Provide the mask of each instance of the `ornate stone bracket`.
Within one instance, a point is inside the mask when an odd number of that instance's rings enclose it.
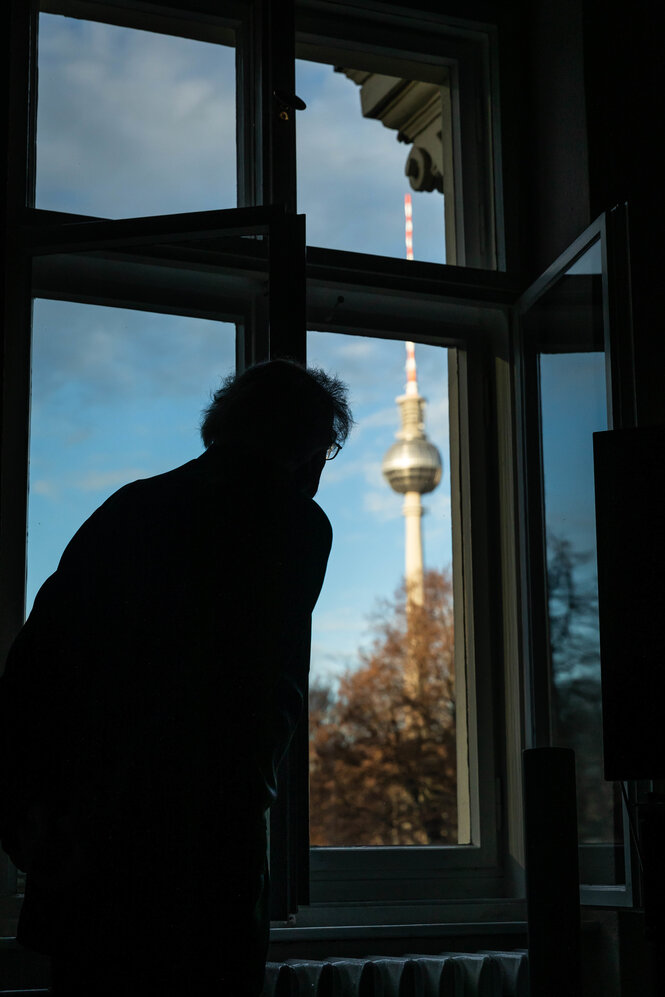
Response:
[[[336,71],[342,72],[360,87],[361,110],[364,117],[378,119],[386,127],[397,131],[397,141],[412,145],[405,162],[405,172],[413,191],[444,191],[444,180],[442,126],[443,109],[442,86],[437,84],[403,79],[359,70],[340,68]]]

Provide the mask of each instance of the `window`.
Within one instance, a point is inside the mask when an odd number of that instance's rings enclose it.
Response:
[[[314,614],[310,682],[310,834],[312,846],[452,844],[458,843],[450,477],[448,434],[447,351],[441,347],[410,344],[406,354],[403,342],[311,332],[308,339],[308,363],[337,371],[351,389],[356,424],[342,460],[327,468],[317,498],[334,524],[335,539],[322,592]],[[404,432],[395,394],[405,414],[408,397],[424,398],[424,449],[418,469],[424,480],[412,482],[424,490],[408,498],[391,487],[382,471],[388,458],[398,474],[409,445],[396,435]],[[412,351],[417,379],[409,382],[421,394],[406,396],[406,359]],[[411,601],[420,605],[406,612],[406,593],[394,590],[411,577]],[[406,487],[401,478],[392,480],[399,489]],[[413,455],[420,458],[420,438]]]
[[[236,203],[236,160],[235,152],[236,110],[234,31],[227,29],[224,42],[200,40],[98,21],[43,12],[39,18],[35,207],[43,209],[110,218],[234,207]]]
[[[298,121],[298,199],[313,228],[307,244],[391,256],[404,254],[399,209],[404,189],[414,190],[414,259],[490,269],[499,268],[503,259],[502,233],[497,229],[502,207],[492,150],[498,132],[497,95],[490,87],[494,55],[494,35],[431,14],[414,19],[387,9],[378,14],[347,4],[341,17],[338,4],[301,4],[296,7],[296,80],[299,94],[312,110]],[[336,167],[335,186],[329,181]]]
[[[523,281],[504,271],[494,29],[429,13],[396,12],[394,5],[316,2],[276,5],[264,0],[210,3],[49,0],[41,5],[16,3],[13,37],[11,142],[17,153],[9,178],[9,302],[3,373],[2,538],[3,649],[22,623],[25,603],[26,529],[30,522],[30,594],[61,541],[43,537],[49,460],[64,472],[76,391],[96,392],[94,346],[120,357],[108,404],[120,398],[139,438],[142,413],[129,402],[127,374],[143,368],[157,381],[150,411],[157,411],[159,390],[169,381],[168,420],[187,409],[193,423],[217,375],[270,357],[287,356],[330,364],[352,383],[360,428],[323,486],[334,504],[335,477],[353,475],[353,448],[365,464],[373,426],[374,519],[390,501],[395,532],[361,536],[368,575],[350,595],[357,615],[367,594],[388,595],[399,582],[403,544],[400,501],[378,477],[380,461],[397,428],[394,397],[402,392],[403,344],[412,342],[430,406],[425,428],[443,458],[444,478],[425,523],[426,565],[448,570],[454,644],[454,817],[425,840],[333,840],[309,849],[307,727],[302,724],[281,774],[280,806],[271,815],[274,918],[281,930],[295,914],[297,927],[478,921],[490,917],[523,920],[520,753],[524,744],[541,737],[540,701],[564,688],[552,654],[554,685],[534,680],[537,639],[556,621],[560,603],[551,583],[536,590],[535,499],[521,488],[538,461],[531,451],[533,427],[557,422],[556,397],[546,386],[564,357],[597,384],[596,354],[578,340],[557,350],[514,330],[515,308]],[[341,512],[326,598],[335,599],[336,565],[354,539]],[[345,618],[323,602],[315,620],[314,675],[329,652],[320,648],[327,613],[342,627]],[[536,354],[540,358],[541,410],[524,415],[523,407]],[[403,195],[413,192],[414,260],[405,260]],[[390,547],[390,574],[376,588],[377,548]],[[137,459],[123,469],[129,477],[158,469]],[[92,464],[71,473],[73,482],[94,481]],[[556,454],[546,447],[546,503]],[[384,393],[372,409],[363,399],[381,380]],[[362,641],[356,631],[339,653],[345,656]],[[168,461],[180,461],[174,426]],[[71,110],[63,127],[58,110],[66,98]],[[47,446],[44,434],[61,430],[60,442]],[[90,358],[83,381],[74,369]],[[143,336],[154,358],[147,364]]]
[[[496,303],[480,314],[475,302],[454,303],[429,281],[440,269],[423,264],[361,258],[369,270],[348,274],[345,254],[310,249],[308,271],[308,317],[310,358],[330,359],[343,377],[346,370],[357,386],[359,430],[347,447],[348,467],[340,460],[338,474],[346,478],[345,511],[333,522],[340,556],[346,543],[369,551],[374,540],[358,508],[359,529],[353,521],[356,499],[349,481],[360,461],[373,476],[370,503],[389,504],[398,528],[390,535],[373,526],[371,531],[391,546],[398,579],[404,571],[404,527],[398,518],[402,503],[381,480],[379,466],[398,426],[395,395],[403,392],[406,329],[419,330],[414,352],[426,378],[430,367],[431,439],[440,446],[449,476],[450,516],[434,511],[423,520],[426,551],[444,525],[450,532],[447,544],[441,537],[441,567],[452,559],[455,645],[456,793],[457,824],[453,841],[431,843],[388,840],[339,845],[332,838],[310,852],[310,905],[299,910],[297,924],[349,923],[349,918],[370,917],[389,923],[404,916],[404,908],[389,909],[391,900],[432,905],[446,895],[477,899],[503,894],[495,818],[497,765],[491,732],[495,719],[495,701],[492,689],[500,665],[481,624],[476,639],[474,621],[493,618],[490,594],[495,568],[482,544],[472,551],[470,530],[489,530],[487,492],[497,486],[486,478],[486,460],[494,445],[485,432],[485,419],[496,421],[484,408],[488,376],[493,376],[483,352],[492,336],[508,350],[506,312]],[[358,566],[358,558],[339,567],[352,575],[336,584],[350,594],[355,609],[372,601],[376,583],[372,565]],[[319,606],[322,625],[343,626],[349,617],[326,615],[326,598],[335,598],[335,552],[330,566],[332,585]],[[327,658],[322,667],[322,632],[314,615],[313,675],[334,667]],[[389,361],[400,380],[396,391],[378,385],[371,374]],[[436,406],[448,408],[450,450],[441,431],[435,439]],[[336,464],[329,482],[322,482],[322,504],[327,488],[334,503]],[[382,579],[383,594],[390,595],[395,586],[392,576]],[[359,914],[358,903],[375,904],[372,913]],[[383,437],[376,431],[382,420],[391,423]],[[319,789],[313,777],[310,786],[313,801]],[[467,585],[463,584],[461,564],[465,565]],[[437,908],[437,917],[446,916],[445,908]],[[373,414],[380,404],[384,414]]]
[[[531,704],[535,741],[575,749],[576,764],[579,858],[582,896],[595,903],[611,902],[620,905],[630,901],[629,833],[620,784],[603,781],[600,638],[599,632],[592,433],[614,427],[629,417],[631,363],[619,370],[611,363],[621,345],[616,332],[618,307],[610,308],[610,286],[621,286],[611,266],[621,219],[620,212],[593,225],[522,300],[520,325],[524,362],[525,439],[528,452],[526,520],[531,530],[529,569],[533,609],[532,651],[547,662],[546,669],[532,669]]]
[[[392,75],[350,67],[361,61],[359,55],[337,53],[345,66],[335,66],[313,60],[314,56],[325,59],[327,51],[308,48],[309,59],[296,61],[296,84],[309,109],[299,120],[297,138],[298,191],[299,207],[308,218],[308,241],[313,245],[392,256],[404,255],[404,223],[400,209],[405,190],[413,191],[414,259],[435,262],[455,262],[454,190],[444,191],[443,177],[453,180],[449,74],[447,67],[418,67],[425,77],[429,68],[433,82],[398,78],[394,74],[400,69],[394,58],[386,61]],[[444,149],[448,156],[444,172]],[[403,70],[412,74],[414,66]]]

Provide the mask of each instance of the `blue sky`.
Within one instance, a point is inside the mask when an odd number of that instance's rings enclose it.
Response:
[[[236,198],[234,49],[54,15],[40,15],[37,144],[37,207],[116,217],[235,207]]]
[[[546,523],[548,533],[567,538],[579,552],[595,551],[595,518],[593,460],[593,432],[607,429],[607,403],[604,354],[599,352],[543,354],[539,357],[543,464]],[[601,274],[600,242],[596,243],[568,269],[567,275]],[[567,316],[562,312],[560,321],[565,322]]]
[[[231,207],[236,203],[234,51],[229,48],[42,14],[40,32],[37,183],[37,207],[114,217]],[[125,482],[169,469],[201,452],[197,425],[210,394],[234,363],[234,330],[223,323],[55,301],[36,301],[34,311],[29,540],[28,606],[76,528],[105,498]],[[378,598],[390,597],[404,573],[402,499],[383,482],[379,464],[399,425],[395,398],[404,388],[404,344],[311,332],[309,344],[310,361],[337,372],[349,385],[357,426],[344,452],[326,468],[318,499],[333,523],[335,541],[326,583],[314,620],[313,674],[331,677],[355,662],[357,647],[368,640],[366,621]],[[299,210],[306,212],[309,244],[404,257],[405,146],[379,122],[362,119],[357,86],[327,65],[299,63],[297,89],[309,108],[298,115]],[[428,431],[444,459],[444,480],[436,492],[425,498],[425,555],[428,566],[443,567],[451,561],[446,350],[419,346],[416,351],[421,391],[428,399]],[[415,258],[443,262],[443,198],[435,193],[413,193]]]
[[[548,561],[553,557],[555,539],[567,541],[575,561],[573,576],[576,594],[582,597],[578,612],[573,614],[571,638],[554,649],[552,661],[554,683],[592,677],[600,683],[600,650],[597,617],[587,606],[584,598],[597,594],[597,578],[593,457],[593,433],[607,429],[607,402],[604,353],[588,352],[573,354],[543,354],[540,358],[540,380],[544,500]],[[571,275],[602,273],[600,243],[596,242],[567,272]],[[552,597],[550,603],[550,613],[553,620],[568,608]],[[583,663],[579,660],[580,648],[588,655]]]

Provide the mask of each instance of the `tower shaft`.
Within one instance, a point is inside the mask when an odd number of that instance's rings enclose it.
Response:
[[[405,577],[407,597],[408,602],[422,606],[424,602],[424,567],[422,533],[422,523],[423,509],[420,492],[416,491],[410,491],[405,494],[403,513],[405,520]]]
[[[427,438],[425,430],[425,400],[419,393],[417,379],[414,343],[406,342],[406,392],[396,399],[400,415],[400,427],[396,434],[397,440],[385,454],[382,464],[383,475],[394,490],[404,495],[403,513],[405,520],[405,578],[407,603],[422,606],[424,602],[424,576],[422,526],[423,507],[421,500],[422,494],[433,491],[441,481],[442,467],[440,455],[437,449]]]

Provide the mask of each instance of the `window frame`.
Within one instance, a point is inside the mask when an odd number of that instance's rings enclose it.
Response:
[[[486,432],[494,417],[486,408],[492,394],[492,359],[498,343],[506,351],[507,305],[516,292],[510,276],[485,272],[485,287],[469,279],[466,271],[434,264],[416,264],[368,256],[361,272],[362,257],[356,253],[351,272],[345,252],[311,250],[307,268],[310,284],[310,326],[326,331],[350,328],[358,335],[358,311],[352,308],[342,322],[340,308],[332,321],[322,314],[341,294],[362,299],[361,309],[374,326],[364,332],[404,340],[404,308],[421,327],[414,339],[450,348],[453,407],[454,471],[460,481],[453,491],[459,495],[456,536],[456,557],[464,560],[465,587],[457,576],[458,620],[458,675],[468,673],[471,767],[471,812],[472,844],[423,848],[314,849],[312,909],[297,920],[330,919],[330,903],[340,903],[340,895],[326,896],[321,882],[346,883],[343,894],[347,902],[362,903],[374,892],[373,918],[385,919],[385,899],[376,894],[377,883],[391,881],[391,893],[413,902],[428,901],[431,919],[442,917],[430,883],[437,878],[437,892],[471,901],[506,895],[494,819],[502,770],[492,751],[498,663],[488,633],[500,624],[478,625],[492,617],[487,581],[487,539],[477,540],[492,531],[487,519],[495,489],[485,470],[497,458],[484,449]],[[249,329],[266,296],[258,271],[244,290],[232,281],[238,279],[238,263],[226,297],[220,275],[232,254],[218,249],[214,242],[224,221],[237,220],[237,225],[291,217],[270,209],[235,209],[198,215],[100,221],[51,221],[50,213],[31,212],[34,219],[47,215],[28,235],[29,248],[36,256],[34,295],[199,315],[244,323],[247,329],[237,342],[257,342]],[[278,887],[280,922],[286,922],[296,895],[306,903],[305,872],[294,834],[290,847],[290,862],[300,867],[300,886]],[[303,787],[286,810],[273,809],[273,829],[301,826]],[[284,773],[285,784],[297,782],[307,740],[301,738]],[[188,241],[188,258],[177,263],[171,259],[180,239]],[[474,648],[473,632],[485,633],[484,648]],[[417,880],[430,884],[426,892],[412,889]],[[144,276],[162,267],[162,281]],[[285,295],[281,308],[290,309],[293,295]],[[272,334],[262,354],[273,355]],[[211,252],[200,249],[209,239],[216,248]],[[140,271],[137,281],[129,278],[132,269]],[[367,874],[359,885],[358,866]],[[278,251],[274,257],[282,262],[288,255]],[[459,914],[446,903],[448,917]],[[196,256],[189,250],[196,235]],[[436,333],[447,325],[448,334]]]
[[[410,35],[409,59],[441,59],[440,44],[449,46],[449,66],[455,66],[453,96],[458,265],[421,264],[314,248],[308,249],[309,308],[317,330],[325,326],[319,310],[329,293],[365,296],[364,310],[373,296],[400,293],[416,307],[423,328],[408,338],[455,347],[451,388],[457,422],[455,464],[460,481],[456,557],[464,561],[466,585],[457,591],[469,661],[483,718],[497,718],[493,731],[477,737],[478,717],[474,711],[470,743],[481,747],[473,766],[482,771],[483,791],[472,790],[472,835],[483,843],[436,849],[451,868],[442,870],[441,892],[460,899],[458,903],[428,899],[424,908],[417,895],[389,915],[384,904],[365,906],[364,919],[370,924],[389,916],[450,920],[487,918],[507,898],[521,896],[518,761],[522,731],[514,722],[521,714],[519,659],[501,657],[507,648],[518,649],[515,618],[518,599],[514,524],[508,526],[514,504],[511,359],[507,319],[522,282],[496,270],[503,262],[494,28],[471,28],[460,21],[419,12],[420,29]],[[144,221],[148,242],[183,234],[183,215],[107,221],[33,209],[35,106],[27,97],[35,92],[37,4],[14,1],[11,72],[14,107],[10,142],[23,152],[14,159],[9,186],[9,284],[3,408],[16,427],[8,434],[2,453],[5,567],[1,584],[9,606],[5,642],[9,641],[22,622],[22,591],[24,572],[25,501],[15,481],[27,482],[29,383],[30,256],[73,257],[74,252],[112,252],[113,245],[125,247]],[[64,0],[61,4],[48,2],[41,8],[146,28],[158,17],[161,30],[183,33],[208,40],[221,28],[235,27],[239,65],[238,107],[239,205],[249,208],[281,203],[293,218],[296,180],[294,122],[279,128],[275,122],[274,89],[292,89],[295,41],[290,3],[276,15],[267,0],[238,0],[221,20],[213,0],[197,0],[194,11],[176,0],[136,3],[126,0]],[[395,46],[409,13],[379,6],[304,2],[297,5],[301,27],[318,18],[313,44],[340,43],[340,32],[325,19],[344,6],[353,43],[377,48],[376,29]],[[237,366],[284,354],[305,359],[304,326],[295,336],[285,324],[279,337],[258,334],[265,317],[257,297],[251,310],[243,312],[245,331],[238,337]],[[490,551],[496,554],[504,597],[492,599],[486,571]],[[40,278],[51,295],[68,280],[52,266],[50,279],[42,265]],[[385,314],[375,332],[400,339]],[[315,911],[310,917],[339,922],[331,906]],[[512,814],[507,837],[500,825],[499,809]],[[498,438],[486,449],[485,436],[494,419]],[[517,699],[504,703],[499,690],[506,682]],[[422,865],[428,855],[414,851],[407,864]],[[189,231],[202,239],[202,226],[204,211]],[[396,849],[390,861],[401,865],[404,851]],[[362,902],[356,893],[349,898],[355,911]],[[280,290],[280,278],[271,274],[271,288]],[[100,293],[73,287],[67,294]],[[245,125],[251,117],[259,124],[255,130]],[[483,631],[477,620],[493,620]],[[162,296],[161,308],[173,308]],[[288,898],[283,913],[296,901]],[[482,330],[474,339],[469,328]]]
[[[488,578],[493,573],[486,559],[494,524],[489,522],[492,499],[505,508],[496,479],[486,471],[498,461],[493,445],[486,442],[487,430],[495,420],[495,353],[508,355],[508,310],[518,291],[514,282],[507,274],[373,257],[330,250],[308,249],[308,329],[342,332],[427,343],[449,348],[452,488],[458,499],[453,518],[454,561],[464,569],[455,571],[456,591],[456,674],[467,677],[469,705],[470,829],[471,844],[445,846],[311,849],[312,906],[296,915],[297,924],[343,923],[351,904],[365,904],[364,914],[383,924],[396,915],[386,908],[386,893],[378,887],[390,880],[392,895],[401,897],[403,903],[424,903],[433,921],[459,917],[459,908],[449,898],[484,900],[507,895],[500,839],[495,821],[504,779],[502,733],[491,733],[497,704],[500,664],[488,632],[501,633],[502,622],[492,609]],[[403,316],[406,301],[412,303],[408,337]],[[505,410],[496,409],[497,424],[505,427]]]
[[[500,124],[497,46],[496,31],[492,25],[479,26],[440,14],[419,11],[417,29],[407,8],[384,4],[359,5],[349,0],[296,0],[296,58],[310,58],[337,66],[347,52],[353,60],[357,51],[362,68],[379,68],[388,61],[396,60],[404,73],[420,79],[419,73],[435,66],[448,69],[450,92],[449,104],[452,178],[443,182],[453,195],[454,205],[446,209],[447,264],[488,270],[505,269],[505,258],[499,129]],[[453,222],[454,234],[450,239],[448,222]]]
[[[537,378],[530,355],[531,349],[522,326],[523,317],[558,281],[571,265],[598,242],[601,250],[603,344],[607,406],[607,429],[633,427],[637,422],[629,269],[628,210],[624,203],[598,217],[520,297],[514,309],[515,367],[517,434],[520,444],[518,468],[522,558],[521,573],[523,590],[528,594],[530,611],[522,616],[526,688],[525,692],[527,748],[551,744],[551,686],[549,668],[540,668],[537,662],[550,659],[547,649],[548,614],[544,533],[542,466],[539,435],[540,418]],[[631,908],[637,899],[634,878],[637,857],[625,799],[623,803],[623,845],[607,845],[608,849],[623,848],[625,884],[590,884],[580,881],[580,901],[585,906]],[[636,798],[637,784],[626,784],[627,794],[632,806]]]

